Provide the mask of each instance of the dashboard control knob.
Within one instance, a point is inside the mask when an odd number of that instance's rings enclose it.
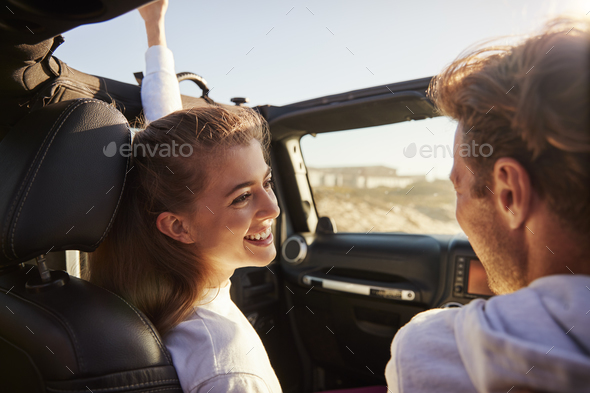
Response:
[[[458,293],[462,292],[463,288],[462,285],[455,285],[454,289],[455,291],[456,292],[460,292]]]

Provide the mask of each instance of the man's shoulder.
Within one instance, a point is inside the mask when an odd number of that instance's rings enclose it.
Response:
[[[435,309],[418,314],[397,333],[392,344],[392,357],[387,366],[386,375],[390,389],[422,391],[475,391],[475,385],[481,391],[500,384],[508,390],[513,385],[529,386],[533,382],[540,386],[573,386],[587,380],[588,357],[584,354],[590,353],[590,335],[587,327],[587,297],[585,292],[590,290],[590,276],[557,275],[540,278],[524,288],[511,294],[495,296],[487,300],[475,299],[463,307],[454,309]],[[533,375],[528,373],[533,366],[538,370],[547,370],[553,381],[540,377],[543,373]],[[562,378],[557,383],[554,375],[558,375]]]
[[[496,323],[514,324],[521,320],[529,321],[531,316],[540,317],[535,314],[550,314],[554,318],[555,314],[570,313],[572,309],[576,310],[585,307],[583,294],[590,289],[590,276],[582,275],[553,275],[540,278],[534,281],[528,286],[510,294],[495,296],[488,299],[475,299],[461,308],[441,309],[433,309],[422,312],[414,316],[411,321],[402,328],[397,335],[414,335],[435,332],[440,335],[453,334],[456,327],[464,322],[463,317],[455,318],[459,315],[474,313],[490,318],[497,319]]]
[[[464,368],[457,347],[454,325],[460,308],[451,308],[447,309],[433,309],[418,314],[397,333],[392,343],[391,350],[392,357],[386,368],[386,377],[389,387],[393,391],[457,391],[472,392],[474,389]]]
[[[462,338],[456,342],[464,364],[472,380],[479,390],[485,390],[493,386],[508,389],[512,386],[528,386],[535,390],[566,391],[573,386],[587,386],[590,362],[587,355],[590,351],[590,337],[587,319],[587,292],[590,288],[590,276],[554,275],[535,280],[528,286],[510,294],[496,296],[483,303],[465,306],[458,314],[455,321],[455,335]],[[533,375],[528,372],[533,368],[537,371]]]
[[[398,350],[403,352],[406,345],[413,347],[411,352],[416,353],[415,350],[423,347],[427,353],[432,353],[433,345],[442,346],[454,346],[454,328],[455,318],[460,309],[458,308],[451,308],[445,309],[439,308],[425,311],[416,315],[404,326],[397,333],[394,340],[394,345],[399,346]]]

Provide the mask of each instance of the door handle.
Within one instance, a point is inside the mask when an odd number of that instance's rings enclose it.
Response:
[[[391,284],[391,286],[386,286],[351,282],[346,280],[342,280],[328,279],[311,275],[305,275],[303,278],[303,284],[310,286],[317,286],[325,289],[356,294],[395,300],[410,301],[419,301],[416,291],[411,284],[405,283]]]

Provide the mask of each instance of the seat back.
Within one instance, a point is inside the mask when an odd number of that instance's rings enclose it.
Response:
[[[16,125],[0,143],[0,223],[1,227],[0,284],[1,301],[0,334],[0,391],[21,392],[182,392],[170,355],[151,322],[138,310],[116,294],[63,272],[52,272],[41,279],[42,266],[22,263],[51,251],[74,249],[93,252],[106,235],[115,216],[121,197],[129,164],[129,158],[111,151],[113,141],[116,146],[131,142],[129,127],[123,115],[111,106],[95,99],[78,99],[49,105],[31,113]]]

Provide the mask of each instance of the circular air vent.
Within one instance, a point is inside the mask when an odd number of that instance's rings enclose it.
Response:
[[[288,262],[293,264],[297,264],[303,261],[307,254],[307,245],[305,241],[301,236],[297,235],[293,235],[286,240],[282,245],[282,256],[284,260]]]
[[[448,302],[444,304],[439,308],[459,308],[464,306],[463,304],[456,302]]]

